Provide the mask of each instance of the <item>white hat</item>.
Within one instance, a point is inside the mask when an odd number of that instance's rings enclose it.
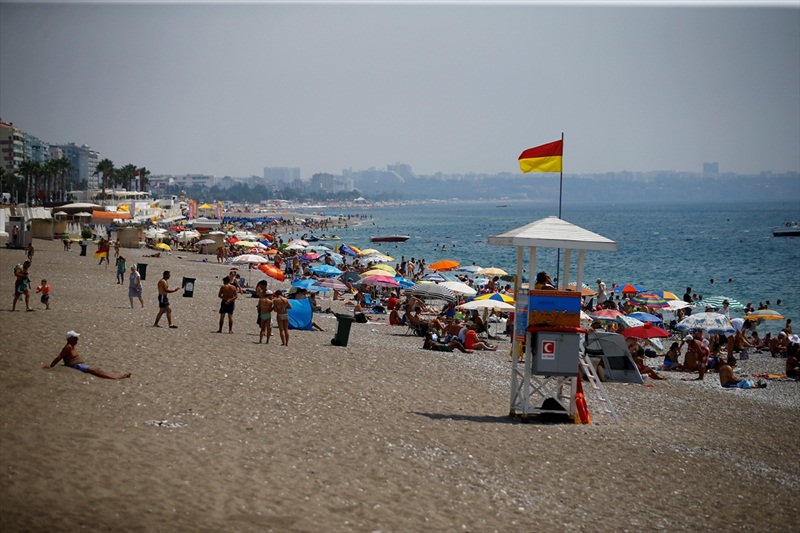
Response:
[[[66,333],[66,339],[68,340],[72,338],[79,338],[80,336],[80,334],[72,330],[71,330]]]
[[[265,295],[270,296],[268,295],[273,295],[273,291],[269,290],[268,289],[265,293]]]
[[[800,336],[796,334],[793,334],[790,339],[791,343],[800,344]]]
[[[783,337],[787,335],[786,334],[784,331],[780,331],[778,334],[779,337]]]
[[[694,337],[690,334],[688,335],[686,335],[683,340],[686,342],[693,340],[694,340]]]
[[[705,346],[708,346],[709,344],[709,340],[707,339],[703,339],[702,342]]]

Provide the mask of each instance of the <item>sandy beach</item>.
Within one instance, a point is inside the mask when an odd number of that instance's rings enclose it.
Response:
[[[31,293],[32,312],[11,312],[14,265],[23,260],[23,251],[0,249],[1,336],[0,351],[0,528],[4,531],[211,531],[335,532],[730,531],[796,531],[800,509],[800,383],[773,381],[761,390],[722,390],[716,374],[708,374],[704,383],[682,381],[694,375],[663,373],[671,379],[638,385],[606,384],[623,424],[617,425],[598,414],[593,425],[525,423],[508,417],[509,375],[508,341],[496,352],[444,353],[421,350],[422,339],[405,335],[406,327],[354,323],[347,348],[331,346],[335,316],[317,313],[314,318],[326,331],[291,331],[290,346],[259,345],[254,298],[238,299],[233,334],[217,334],[220,282],[229,269],[209,256],[177,253],[159,258],[144,258],[151,250],[121,250],[129,263],[148,263],[144,309],[129,307],[127,283],[116,285],[114,266],[98,266],[93,256],[64,251],[60,242],[37,240],[31,276],[34,287],[45,277],[53,288],[50,311]],[[180,286],[183,276],[197,279],[193,298],[172,295],[176,329],[151,327],[157,311],[156,284],[163,269],[172,271],[171,287]],[[63,346],[68,329],[81,333],[78,350],[89,365],[117,374],[132,372],[132,379],[111,382],[61,366],[44,370]],[[740,371],[782,373],[784,360],[756,355],[740,363]],[[342,303],[320,300],[321,306],[345,311]],[[270,289],[289,286],[270,279]],[[254,270],[251,285],[265,276]]]

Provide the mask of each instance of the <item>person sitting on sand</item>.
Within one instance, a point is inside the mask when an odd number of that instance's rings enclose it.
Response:
[[[463,343],[466,349],[471,350],[477,350],[496,351],[498,347],[483,342],[479,340],[474,325],[469,325],[465,334],[465,340]]]
[[[767,384],[759,380],[755,383],[745,379],[735,376],[734,371],[737,362],[735,357],[729,356],[725,365],[722,365],[719,372],[720,384],[725,388],[739,388],[743,389],[760,388],[766,388]]]
[[[403,323],[402,317],[400,315],[396,307],[390,311],[389,318],[389,324],[394,326],[397,325],[402,325]]]
[[[680,353],[679,342],[673,342],[668,350],[664,356],[665,358],[660,370],[668,370],[679,371],[683,369],[683,367],[679,361]]]
[[[780,331],[777,336],[772,338],[769,343],[769,348],[770,352],[773,357],[780,357],[785,355],[788,348],[789,342],[788,337],[784,331]]]
[[[655,380],[663,380],[668,379],[661,376],[654,370],[646,365],[645,366],[644,359],[645,352],[644,348],[639,347],[636,352],[633,358],[641,375],[644,376],[646,375]]]
[[[90,367],[82,360],[77,351],[76,346],[78,342],[80,334],[74,331],[69,331],[66,335],[67,342],[58,355],[51,364],[42,366],[46,370],[54,367],[58,362],[63,360],[65,366],[73,368],[82,372],[91,374],[100,378],[116,380],[130,378],[131,374],[129,373],[119,376],[112,375],[101,370]]]
[[[464,345],[455,337],[452,338],[446,343],[434,340],[433,333],[429,331],[426,334],[423,349],[436,351],[451,352],[455,349],[465,353],[473,353],[473,351],[466,349]]]
[[[800,380],[800,338],[796,335],[792,337],[792,341],[787,351],[787,358],[785,366],[785,372],[788,377],[796,380]]]

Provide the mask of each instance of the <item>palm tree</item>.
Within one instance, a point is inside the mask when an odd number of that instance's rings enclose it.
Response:
[[[37,162],[33,160],[26,160],[20,163],[18,172],[25,178],[25,204],[30,206],[31,194],[32,189],[35,197],[36,187],[38,180],[38,176],[41,171],[41,165]]]
[[[101,184],[102,190],[102,198],[106,199],[106,189],[107,185],[113,178],[115,172],[114,163],[109,159],[106,158],[98,162],[95,170],[94,175],[100,175],[102,172],[102,180]]]
[[[137,169],[135,165],[131,164],[127,164],[119,170],[118,174],[120,178],[121,184],[126,190],[130,190],[130,184],[134,181]]]
[[[138,190],[143,192],[146,190],[146,186],[149,184],[149,180],[148,176],[152,173],[144,167],[140,167],[137,172],[139,176],[139,188]]]
[[[66,201],[67,197],[67,177],[72,167],[70,162],[66,157],[62,157],[52,161],[56,169],[56,174],[59,179],[58,192],[58,201]]]

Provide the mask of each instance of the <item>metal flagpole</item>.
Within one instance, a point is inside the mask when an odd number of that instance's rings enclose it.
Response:
[[[559,203],[558,218],[561,219],[562,215],[562,203],[563,181],[563,150],[564,134],[562,131],[562,157],[560,173],[559,196]],[[558,289],[558,284],[562,282],[562,277],[560,273],[560,247],[557,250],[557,261],[556,276],[558,281],[555,284]],[[566,290],[566,287],[563,288]]]

